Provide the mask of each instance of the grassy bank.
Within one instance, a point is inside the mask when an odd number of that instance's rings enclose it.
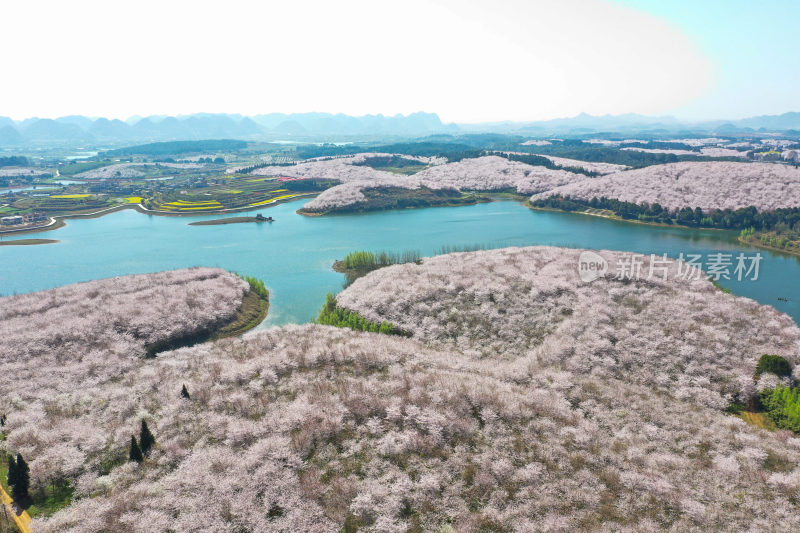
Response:
[[[422,260],[419,252],[413,251],[405,251],[401,253],[385,252],[356,251],[346,255],[344,259],[334,262],[333,266],[333,270],[346,275],[346,285],[349,285],[359,278],[376,269],[396,264],[413,263],[418,263]]]
[[[781,232],[775,231],[757,231],[752,228],[746,229],[741,231],[738,238],[739,242],[768,250],[791,255],[800,256],[800,236],[796,230],[792,230],[787,227],[782,229]]]
[[[800,249],[790,248],[792,249],[783,248],[769,245],[755,239],[751,240],[745,238],[739,237],[738,241],[743,244],[779,253],[784,254],[800,257]]]
[[[259,325],[267,317],[269,306],[269,298],[258,294],[251,290],[244,298],[242,304],[233,321],[218,329],[210,340],[217,340],[223,338],[237,336],[242,334]]]

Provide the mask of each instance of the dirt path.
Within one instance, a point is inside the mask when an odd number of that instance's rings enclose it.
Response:
[[[26,511],[22,511],[21,515],[16,515],[14,511],[13,500],[0,485],[0,504],[5,506],[20,532],[21,533],[31,533],[30,523],[33,521]]]

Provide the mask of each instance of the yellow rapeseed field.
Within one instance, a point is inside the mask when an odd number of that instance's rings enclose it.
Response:
[[[279,200],[291,198],[298,196],[297,194],[291,194],[289,195],[278,196],[267,200],[266,200],[250,204],[251,207],[255,207],[257,206],[269,204]]]
[[[194,202],[178,200],[178,201],[170,202],[162,205],[161,207],[168,210],[177,210],[181,211],[194,210],[205,210],[220,209],[224,207],[218,201],[192,201]]]

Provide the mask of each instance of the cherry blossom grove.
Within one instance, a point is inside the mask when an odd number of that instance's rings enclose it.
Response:
[[[30,458],[33,480],[38,483],[74,474],[98,463],[104,450],[115,441],[117,428],[100,424],[104,402],[113,401],[114,395],[127,393],[112,384],[140,365],[145,352],[145,345],[213,328],[232,318],[250,286],[238,277],[218,269],[195,268],[154,274],[122,277],[77,284],[41,292],[0,298],[0,377],[0,414],[7,414],[10,431],[7,443],[13,450]],[[119,443],[129,437],[121,433]]]
[[[252,171],[252,175],[263,175],[267,176],[278,175],[314,179],[327,179],[336,180],[345,183],[360,180],[383,179],[402,179],[403,176],[380,170],[375,169],[369,166],[354,164],[364,162],[366,158],[372,156],[395,155],[391,154],[364,153],[351,156],[309,159],[290,166],[269,166],[256,169]],[[401,155],[405,158],[416,160],[420,159],[411,156]]]
[[[157,166],[180,169],[196,169],[201,168],[205,165],[198,163],[181,163],[160,162],[156,163],[123,163],[113,164],[75,174],[77,178],[90,179],[127,178],[132,178],[144,176],[144,173],[135,167]]]
[[[548,190],[554,187],[584,180],[587,176],[563,170],[525,164],[497,156],[487,156],[476,158],[471,158],[448,164],[432,167],[416,174],[422,184],[431,188],[451,187],[463,190],[481,190],[488,191],[512,188],[523,194]]]
[[[137,164],[133,163],[121,163],[117,164],[113,164],[75,174],[77,178],[92,179],[99,179],[116,178],[118,177],[127,178],[141,177],[145,174],[136,168]]]
[[[695,151],[680,149],[651,149],[636,147],[625,147],[621,150],[644,152],[644,153],[665,154],[712,157],[728,157],[747,158],[747,152],[728,148],[716,147],[702,147],[699,151]]]
[[[41,173],[41,169],[32,168],[28,167],[5,167],[0,169],[0,176],[19,176],[32,175]]]
[[[308,170],[313,163],[303,163],[295,166],[303,169],[293,171],[309,177],[327,177],[345,182],[325,191],[305,205],[304,209],[312,211],[349,206],[364,200],[363,189],[385,186],[415,189],[423,186],[432,189],[443,189],[485,191],[513,189],[522,194],[529,194],[584,180],[587,176],[563,170],[529,165],[497,156],[486,156],[477,158],[469,158],[456,162],[432,166],[411,176],[402,176],[361,166],[354,166],[340,159],[319,162],[325,169]],[[275,174],[276,170],[258,169],[266,173]]]
[[[8,437],[0,446],[30,457],[33,483],[66,478],[76,490],[73,503],[50,518],[35,521],[36,532],[342,531],[388,532],[425,531],[795,531],[800,525],[795,503],[800,495],[800,439],[787,431],[767,432],[723,411],[729,400],[754,391],[753,370],[761,353],[776,353],[798,362],[800,330],[787,316],[753,301],[723,293],[682,262],[600,251],[608,266],[605,275],[586,283],[577,273],[580,250],[535,247],[452,254],[380,269],[356,281],[336,298],[339,305],[375,320],[389,320],[413,334],[406,338],[314,325],[291,325],[163,353],[147,360],[130,340],[130,351],[104,358],[104,343],[116,351],[115,331],[156,331],[185,313],[203,313],[246,290],[231,276],[205,269],[96,282],[94,301],[115,301],[115,294],[142,293],[138,305],[153,299],[157,283],[182,278],[194,290],[165,289],[172,306],[141,312],[135,326],[97,312],[94,327],[48,326],[20,319],[13,328],[14,343],[0,346],[23,354],[0,363],[1,375],[25,371],[21,379],[1,377]],[[2,301],[3,324],[58,304],[60,293],[49,291]],[[157,444],[141,465],[125,461],[127,440],[145,418]],[[83,333],[87,350],[49,344],[72,329]],[[64,300],[85,294],[85,286],[64,287]],[[28,366],[50,368],[38,377],[18,366],[23,357]],[[54,330],[50,341],[38,342],[42,328]],[[93,313],[73,303],[74,316]],[[636,258],[641,278],[627,269]],[[51,366],[59,352],[63,372]],[[121,299],[130,314],[133,300]],[[180,395],[184,384],[192,397]]]
[[[652,166],[608,175],[555,188],[532,196],[533,200],[555,195],[567,196],[584,200],[603,197],[636,203],[659,203],[663,207],[673,210],[685,207],[699,207],[704,210],[729,208],[734,209],[753,206],[760,210],[772,210],[778,208],[800,206],[800,169],[782,164],[714,161],[710,162],[683,162]]]
[[[555,365],[564,370],[632,381],[712,407],[723,408],[735,397],[748,393],[757,359],[764,353],[776,353],[793,360],[800,354],[800,331],[789,316],[749,299],[722,293],[695,268],[662,257],[642,256],[618,252],[604,252],[609,267],[604,277],[585,284],[578,277],[579,251],[543,246],[446,255],[423,260],[423,265],[409,264],[387,267],[357,281],[337,297],[338,304],[376,322],[387,321],[413,333],[415,338],[442,349],[456,349],[477,361],[499,356],[517,360],[510,368],[519,377],[542,365]]]
[[[546,158],[556,165],[565,168],[581,168],[586,171],[601,174],[608,174],[622,171],[630,168],[624,165],[600,162],[591,162],[572,159],[541,154],[541,156]]]

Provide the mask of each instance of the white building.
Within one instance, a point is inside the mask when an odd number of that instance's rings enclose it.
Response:
[[[18,225],[23,223],[23,217],[18,215],[16,216],[8,216],[0,218],[0,225],[7,226]]]

